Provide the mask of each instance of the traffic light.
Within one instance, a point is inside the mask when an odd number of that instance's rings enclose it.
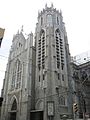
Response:
[[[78,111],[78,107],[77,103],[74,103],[73,106],[73,111],[76,113]]]

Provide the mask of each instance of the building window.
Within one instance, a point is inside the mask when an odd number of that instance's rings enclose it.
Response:
[[[45,65],[42,65],[42,69],[46,68],[45,67]]]
[[[58,72],[58,80],[60,80],[60,74]]]
[[[61,65],[62,71],[64,68],[64,64],[62,62]]]
[[[38,65],[39,72],[40,70],[41,66],[40,68],[40,62]]]
[[[39,83],[40,81],[40,74],[39,76]]]
[[[65,105],[65,97],[61,96],[59,98],[59,104],[61,105]]]
[[[20,88],[21,82],[21,78],[22,70],[22,66],[20,62],[21,61],[18,61],[17,70],[17,78],[16,87],[17,89]]]
[[[64,56],[63,43],[63,39],[61,39],[60,29],[59,31],[59,29],[56,29],[55,33],[56,43],[56,53],[58,60],[57,58],[57,62],[60,62],[61,64],[61,68],[63,71],[64,65]],[[58,20],[58,16],[57,18],[57,22],[60,22]]]
[[[57,67],[59,70],[60,66],[60,46],[59,39],[61,38],[60,34],[60,30],[58,29],[56,29],[55,33],[56,45],[56,56],[57,60],[56,58],[57,62]]]
[[[20,88],[21,84],[22,70],[22,65],[20,61],[18,59],[15,64],[15,65],[12,76],[11,89],[12,90],[16,88],[16,89]]]
[[[41,27],[43,23],[43,18],[41,16]]]
[[[47,15],[47,25],[52,25],[52,15],[48,14],[50,15]]]
[[[59,26],[59,20],[57,16],[57,23]]]
[[[16,99],[15,99],[12,105],[11,110],[11,111],[16,110],[17,110],[17,104]]]
[[[38,55],[38,63],[41,67],[43,70],[45,67],[45,31],[42,29],[40,33],[40,38],[38,42],[41,44],[37,47],[39,48]],[[39,70],[40,70],[40,69],[39,68]]]
[[[43,73],[43,80],[45,80],[45,75]]]
[[[62,73],[62,81],[64,81],[64,75]]]
[[[11,85],[11,89],[14,89],[15,87],[16,75],[16,71],[13,71],[12,81]]]

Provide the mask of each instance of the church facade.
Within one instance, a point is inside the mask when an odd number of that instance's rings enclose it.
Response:
[[[10,120],[18,119],[17,120],[23,119],[22,120],[28,119],[28,116],[30,115],[27,115],[31,105],[30,106],[32,99],[31,101],[31,97],[30,97],[33,92],[33,87],[34,83],[33,83],[32,79],[35,79],[34,73],[35,71],[33,66],[35,66],[35,48],[33,46],[33,35],[32,33],[28,36],[27,41],[21,32],[16,34],[13,38],[12,44],[9,57],[7,66],[5,76],[3,87],[3,101],[2,108],[1,119],[7,120],[11,119]]]
[[[36,25],[35,33],[35,37],[33,40],[33,32],[29,34],[27,40],[24,36],[22,30],[16,34],[13,38],[7,66],[5,74],[5,77],[3,85],[2,93],[3,99],[1,115],[1,120],[54,120],[58,120],[63,119],[63,117],[71,118],[73,114],[72,105],[73,104],[72,97],[72,92],[71,81],[70,72],[71,74],[70,67],[70,57],[69,48],[66,30],[65,29],[65,25],[63,21],[62,12],[57,10],[51,5],[52,6],[48,8],[46,4],[45,9],[39,13],[38,14],[38,21]],[[35,44],[33,46],[33,41],[34,39],[35,40]]]

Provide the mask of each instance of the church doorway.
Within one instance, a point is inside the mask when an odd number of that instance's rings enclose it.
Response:
[[[16,120],[16,112],[11,112],[10,115],[10,120]]]
[[[17,104],[16,99],[15,99],[12,105],[10,115],[10,119],[8,120],[16,120],[17,110]]]
[[[31,111],[30,116],[30,120],[43,120],[43,111]]]

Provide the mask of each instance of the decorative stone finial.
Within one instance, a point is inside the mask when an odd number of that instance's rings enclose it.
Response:
[[[19,34],[19,30],[18,29],[17,34]]]
[[[60,13],[62,16],[62,10],[60,8]]]
[[[53,3],[51,3],[51,8],[53,8]]]
[[[47,4],[46,2],[45,9],[47,9]]]
[[[23,24],[21,27],[21,32],[23,32]]]
[[[38,10],[38,17],[40,14],[40,10]]]

